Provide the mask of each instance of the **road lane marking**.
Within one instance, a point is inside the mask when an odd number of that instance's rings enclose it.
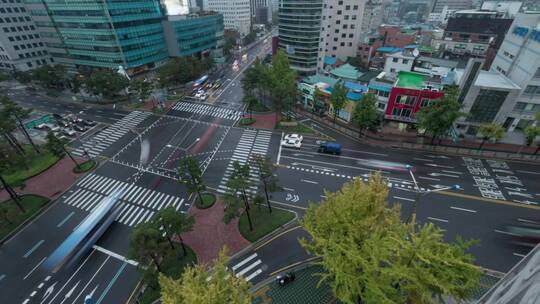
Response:
[[[260,264],[262,264],[262,262],[259,258],[258,260],[251,264],[247,267],[243,269],[239,272],[234,275],[237,277],[238,277],[242,276]]]
[[[122,261],[130,264],[136,267],[137,267],[139,263],[133,260],[128,259],[125,257],[121,255],[106,249],[97,245],[93,245],[92,248],[103,253],[107,255],[115,258]]]
[[[253,250],[258,250],[278,238],[285,234],[286,234],[299,228],[301,228],[302,227],[298,225],[287,229],[286,230],[281,232],[278,234],[267,240],[263,243],[254,248]]]
[[[514,251],[513,255],[521,258],[525,257],[525,255],[523,254],[515,253]]]
[[[301,179],[302,183],[303,182],[314,184],[320,184],[318,182],[309,180]]]
[[[520,218],[518,218],[518,221],[526,223],[535,224],[540,224],[540,221],[529,220]]]
[[[282,150],[282,146],[281,142],[282,142],[284,136],[284,132],[282,132],[279,144],[279,147],[277,159],[277,165],[281,164],[280,163],[281,154]]]
[[[464,211],[467,212],[474,213],[478,212],[476,210],[468,209],[457,207],[452,206],[449,208],[456,210]]]
[[[450,222],[448,220],[439,218],[432,217],[428,217],[426,218],[433,221],[437,221],[446,223]]]
[[[392,196],[396,199],[398,199],[408,201],[414,202],[414,199],[407,198],[398,196]]]
[[[232,267],[232,271],[234,272],[237,269],[241,267],[248,262],[253,259],[257,257],[258,255],[257,253],[253,253],[253,254],[249,256]]]
[[[28,258],[35,250],[45,242],[44,240],[41,240],[39,241],[23,255],[24,258]]]
[[[444,191],[438,191],[440,192],[436,192],[439,194],[458,197],[463,198],[491,203],[499,204],[509,206],[521,208],[525,208],[529,209],[540,210],[540,206],[537,206],[528,204],[516,203],[504,200],[499,200],[487,198],[471,195],[454,192]]]
[[[107,256],[107,257],[103,263],[100,266],[89,280],[86,285],[85,285],[77,296],[72,303],[73,304],[77,303],[77,299],[81,296],[86,288],[90,285],[93,280],[108,261],[110,258],[110,256]]]
[[[96,303],[96,304],[100,304],[104,298],[108,293],[114,284],[117,280],[120,275],[124,270],[127,265],[127,263],[123,263],[122,265],[108,285]]]
[[[73,210],[72,212],[65,217],[57,226],[57,228],[59,228],[69,220],[75,213]]]
[[[285,187],[282,187],[282,189],[289,191],[296,191],[294,189]]]
[[[307,263],[314,260],[322,258],[319,256],[315,256],[313,257],[307,258],[307,259],[296,262],[288,265],[277,270],[276,270],[268,275],[270,277],[274,276],[279,273],[282,272],[283,272],[294,267],[303,263]]]
[[[460,175],[464,173],[462,172],[447,170],[440,170],[443,172],[452,174],[456,174]]]
[[[417,158],[413,158],[414,160],[425,161],[429,162],[433,162],[433,160],[431,159]]]
[[[354,169],[367,171],[372,172],[380,172],[384,174],[388,174],[391,172],[380,170],[374,169],[370,169],[359,167],[352,166],[334,163],[331,163],[319,161],[308,159],[304,159],[293,157],[283,155],[282,158],[294,159],[295,160],[304,161],[322,164],[325,165],[337,166],[342,167]],[[327,156],[331,156],[329,155],[324,155]],[[361,159],[356,159],[359,160]]]
[[[514,236],[519,236],[513,233],[508,232],[495,229],[494,232],[507,235]]]
[[[516,172],[525,173],[529,174],[540,175],[540,172],[536,172],[521,170],[516,170]]]
[[[23,281],[24,280],[30,276],[35,270],[38,267],[45,261],[46,257],[44,257],[34,268],[33,267],[29,273],[27,273],[27,275],[23,277]]]
[[[247,281],[251,281],[254,277],[258,276],[259,274],[263,272],[262,269],[259,269],[257,270],[247,277],[245,278]]]
[[[271,203],[285,206],[292,208],[300,209],[303,210],[307,210],[307,208],[305,207],[298,206],[286,203],[276,201],[272,200],[270,200]]]
[[[420,179],[423,179],[435,181],[440,181],[440,179],[436,178],[421,176],[417,177]]]

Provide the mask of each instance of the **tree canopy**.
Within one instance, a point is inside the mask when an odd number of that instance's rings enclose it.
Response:
[[[195,80],[205,73],[205,72],[213,67],[213,59],[209,57],[205,57],[201,59],[191,56],[185,56],[181,57],[177,57],[169,60],[165,65],[161,66],[158,70],[159,83],[163,87],[179,85]]]
[[[250,284],[242,277],[235,276],[227,267],[227,258],[226,251],[222,250],[217,259],[211,268],[205,265],[198,265],[185,269],[180,280],[174,280],[163,275],[160,275],[159,279],[163,304],[251,304],[252,300],[251,293],[249,292]]]
[[[200,203],[202,207],[203,204],[202,191],[206,190],[206,187],[202,179],[202,172],[196,159],[192,157],[188,156],[181,159],[179,167],[180,181],[182,183],[186,186],[189,193],[196,193]]]
[[[89,77],[85,78],[84,83],[87,90],[91,93],[96,96],[102,96],[108,98],[112,97],[117,94],[122,90],[128,87],[129,82],[126,78],[115,71],[111,69],[102,69],[98,70],[94,70]]]
[[[339,82],[338,82],[334,85],[330,99],[334,114],[334,122],[336,121],[339,111],[343,109],[345,106],[347,102],[347,90],[344,86],[340,80]]]
[[[67,75],[65,67],[62,65],[58,64],[56,65],[44,65],[33,70],[32,71],[32,78],[41,86],[45,88],[54,89],[63,89],[66,85]]]
[[[282,50],[278,50],[278,51],[272,60],[272,65],[270,69],[270,77],[269,77],[272,102],[273,107],[278,118],[282,110],[288,110],[293,106],[296,101],[296,95],[297,91],[296,84],[296,72],[290,68],[288,58]]]
[[[451,296],[457,299],[465,299],[469,297],[477,285],[481,274],[480,269],[473,265],[473,257],[465,251],[472,243],[459,241],[454,244],[444,243],[442,230],[431,224],[423,225],[419,229],[414,221],[407,224],[401,222],[399,204],[389,208],[386,203],[388,193],[387,182],[377,173],[367,183],[357,180],[345,184],[340,191],[333,193],[326,193],[327,198],[319,205],[313,205],[309,207],[300,225],[311,235],[311,240],[302,240],[301,244],[311,253],[322,257],[321,264],[325,270],[320,279],[328,281],[336,297],[344,303],[417,303],[433,303],[434,297]]]
[[[420,109],[416,115],[418,127],[425,130],[432,135],[432,142],[449,131],[456,119],[464,114],[460,112],[461,106],[457,99],[458,94],[456,88],[450,88],[445,91],[445,95],[443,97],[427,106]]]
[[[352,120],[356,126],[360,128],[360,132],[374,125],[377,119],[376,96],[371,93],[367,93],[362,96],[362,98],[355,106],[352,117]]]

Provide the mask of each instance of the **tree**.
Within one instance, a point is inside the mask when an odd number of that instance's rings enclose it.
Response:
[[[15,71],[14,76],[14,78],[22,84],[27,84],[31,82],[33,78],[32,75],[30,71]]]
[[[362,95],[362,98],[355,106],[352,117],[352,120],[356,126],[360,128],[360,137],[362,134],[367,128],[371,127],[376,123],[377,117],[376,98],[374,94],[369,93]]]
[[[253,162],[258,172],[259,178],[263,186],[266,202],[268,208],[270,213],[272,212],[269,196],[269,192],[274,192],[280,190],[278,178],[274,175],[276,167],[272,162],[270,158],[267,158],[260,154],[255,154],[252,156]]]
[[[479,147],[479,150],[482,150],[482,148],[486,140],[492,140],[496,142],[497,142],[503,138],[505,131],[505,129],[501,126],[495,123],[485,123],[487,124],[483,124],[479,127],[478,134],[482,137],[482,141]]]
[[[221,250],[217,259],[211,268],[204,265],[198,265],[185,269],[180,280],[174,280],[160,274],[159,281],[161,288],[162,304],[221,304],[225,303],[232,304],[250,304],[252,301],[252,297],[249,291],[250,285],[244,278],[235,276],[227,267],[227,256],[225,250]]]
[[[138,260],[143,266],[152,262],[159,272],[162,272],[160,265],[162,259],[164,255],[166,245],[161,234],[162,234],[153,222],[144,222],[139,224],[134,228],[129,236],[129,251],[128,255],[132,258]]]
[[[339,80],[334,86],[330,98],[330,102],[333,108],[334,116],[334,125],[336,122],[337,116],[339,113],[339,111],[343,109],[347,102],[347,90]]]
[[[174,250],[174,246],[172,240],[175,235],[179,238],[181,244],[183,255],[185,256],[187,252],[181,235],[182,233],[191,231],[193,227],[195,221],[194,217],[185,215],[184,213],[177,211],[171,206],[166,208],[159,210],[154,219],[154,222],[157,226],[162,228],[170,247]]]
[[[19,106],[8,97],[2,96],[0,99],[0,104],[3,106],[2,111],[6,114],[0,114],[0,116],[5,116],[13,118],[18,124],[19,128],[25,136],[28,141],[32,146],[37,153],[40,153],[40,151],[36,144],[33,141],[31,137],[28,133],[24,125],[22,120],[28,117],[32,110],[30,109],[25,109]]]
[[[226,37],[224,42],[223,51],[226,58],[230,58],[231,55],[235,45],[236,45],[236,39],[232,37]]]
[[[296,84],[296,72],[290,68],[288,58],[282,50],[278,50],[278,51],[272,60],[272,65],[269,71],[269,86],[271,95],[271,99],[273,107],[276,112],[276,117],[278,122],[282,111],[290,109],[296,100],[296,95],[297,91]]]
[[[258,104],[258,102],[257,98],[252,95],[249,94],[244,96],[242,100],[243,102],[246,106],[246,110],[247,110],[249,114],[249,118],[252,119],[252,117],[253,107]]]
[[[232,218],[239,216],[240,201],[243,201],[244,205],[244,211],[246,212],[251,232],[253,229],[252,220],[249,211],[250,209],[247,191],[251,184],[250,177],[250,166],[247,164],[242,165],[237,160],[233,164],[233,171],[231,174],[227,183],[229,190],[225,198],[226,205],[224,221],[226,222]],[[240,194],[241,200],[237,199]]]
[[[361,68],[362,66],[362,61],[359,55],[354,57],[348,57],[346,62],[358,68]]]
[[[317,109],[323,109],[325,104],[324,97],[325,96],[318,86],[315,86],[313,97],[314,108]]]
[[[66,68],[62,65],[44,65],[33,70],[32,71],[32,77],[38,84],[44,88],[50,89],[54,89],[59,90],[65,88],[67,74],[66,73]]]
[[[205,59],[202,61],[195,57],[189,56],[179,57],[170,60],[158,69],[159,82],[162,87],[172,86],[186,83],[196,79],[202,75],[206,71],[212,67],[213,63],[214,62],[208,61],[212,59]]]
[[[64,142],[55,136],[53,132],[49,132],[46,137],[47,141],[45,145],[45,148],[58,158],[62,158],[65,154],[67,154],[69,158],[73,161],[76,167],[80,169],[80,165],[79,164],[71,154],[65,148]]]
[[[204,204],[202,194],[206,187],[202,179],[202,173],[199,166],[198,162],[192,157],[188,156],[181,159],[179,167],[180,180],[187,188],[190,194],[192,193],[196,193],[198,197],[201,206],[205,205]]]
[[[84,83],[87,90],[91,93],[96,96],[102,96],[108,98],[110,98],[122,90],[128,87],[128,80],[123,76],[111,69],[102,69],[93,71],[89,77],[85,78]]]
[[[457,91],[455,88],[451,88],[446,91],[444,96],[438,100],[433,102],[428,106],[421,108],[419,112],[416,115],[417,122],[419,128],[424,129],[432,135],[431,144],[434,144],[435,139],[447,133],[456,119],[464,115],[460,111],[461,105],[457,99]]]
[[[145,79],[142,79],[138,78],[140,79],[135,79],[131,81],[130,85],[130,89],[135,92],[137,96],[139,101],[143,102],[147,100],[153,90],[153,84],[152,82]]]
[[[526,141],[526,145],[529,146],[533,143],[538,136],[540,136],[540,112],[539,112],[535,114],[535,118],[536,122],[533,125],[529,126],[525,129]],[[537,148],[534,153],[534,155],[536,155],[540,149],[540,142],[537,142]]]
[[[367,183],[357,180],[345,184],[339,192],[326,194],[327,198],[319,205],[311,205],[300,224],[311,235],[311,240],[301,240],[301,244],[311,253],[322,257],[321,264],[326,271],[321,275],[321,280],[328,281],[336,297],[344,303],[432,303],[433,296],[449,296],[459,299],[464,299],[471,295],[478,282],[481,272],[479,268],[473,265],[473,257],[464,251],[472,244],[459,241],[455,244],[445,243],[440,229],[432,225],[425,225],[417,231],[415,222],[406,224],[401,222],[399,204],[392,207],[386,206],[388,192],[387,181],[378,174],[374,174]]]

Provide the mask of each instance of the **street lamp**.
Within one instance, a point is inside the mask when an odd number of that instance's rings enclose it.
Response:
[[[448,186],[435,189],[422,190],[419,186],[413,172],[414,167],[410,165],[405,166],[409,173],[413,181],[414,185],[415,198],[414,198],[412,211],[411,212],[408,217],[406,222],[410,224],[413,214],[416,214],[417,206],[420,198],[430,193],[433,193],[448,190],[460,190],[462,186],[456,185]]]

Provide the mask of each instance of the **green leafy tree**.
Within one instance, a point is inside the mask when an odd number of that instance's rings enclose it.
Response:
[[[162,236],[162,234],[154,223],[150,222],[144,222],[137,225],[132,231],[129,236],[129,249],[128,253],[129,257],[138,261],[143,265],[153,264],[159,272],[162,272],[161,265],[161,261],[165,254],[167,245]]]
[[[37,145],[36,145],[27,131],[24,125],[22,120],[28,117],[32,110],[30,109],[25,109],[19,106],[9,98],[3,95],[0,99],[0,103],[2,107],[1,111],[6,113],[4,114],[0,114],[0,116],[6,116],[10,117],[18,123],[19,128],[25,136],[28,141],[32,146],[37,153],[41,153]]]
[[[316,86],[315,87],[313,97],[314,109],[318,110],[320,109],[324,109],[325,107],[325,96],[323,92]]]
[[[130,89],[137,95],[138,99],[142,102],[146,101],[152,92],[154,88],[152,82],[145,79],[141,79],[139,78],[131,81],[130,85]]]
[[[234,48],[236,44],[236,39],[232,37],[226,37],[224,42],[223,51],[226,58],[230,58],[233,52]]]
[[[21,145],[17,139],[13,134],[17,127],[17,123],[15,118],[13,114],[13,111],[8,108],[2,107],[0,110],[0,132],[5,140],[13,149],[15,151],[20,155],[26,155],[25,149]]]
[[[226,205],[224,221],[227,222],[231,219],[240,215],[239,211],[242,201],[244,204],[244,210],[246,213],[248,220],[250,229],[252,232],[253,228],[250,212],[249,198],[246,190],[251,186],[250,175],[250,166],[247,164],[242,165],[237,160],[233,164],[233,171],[231,174],[227,183],[229,190],[225,198]]]
[[[301,240],[301,244],[311,253],[321,257],[321,264],[325,270],[320,279],[329,283],[337,299],[344,303],[433,303],[434,297],[451,297],[461,300],[468,298],[478,285],[481,272],[473,263],[473,257],[465,252],[471,244],[459,241],[455,245],[444,242],[442,231],[431,224],[423,226],[417,231],[417,224],[413,221],[407,224],[401,222],[399,205],[390,208],[386,204],[388,192],[387,181],[378,174],[374,174],[367,183],[357,180],[345,184],[339,192],[326,193],[326,199],[319,205],[310,206],[300,224],[311,236],[310,240]]]
[[[227,267],[227,259],[226,251],[222,250],[211,268],[201,264],[185,269],[180,280],[174,280],[160,274],[159,281],[161,288],[162,304],[168,304],[248,304],[252,303],[252,297],[249,290],[250,284],[242,277],[235,276]]]
[[[360,137],[364,131],[374,125],[377,119],[376,98],[374,94],[369,93],[363,95],[361,100],[356,104],[353,112],[352,119],[353,123],[360,129]]]
[[[535,122],[533,125],[529,126],[525,129],[525,133],[526,145],[529,146],[533,143],[538,136],[540,136],[540,112],[539,112],[535,114]],[[534,153],[534,155],[536,155],[540,149],[540,142],[537,142],[537,148]]]
[[[213,66],[213,61],[210,59],[203,59],[202,61],[195,57],[189,56],[184,56],[171,59],[164,65],[158,69],[159,84],[163,87],[181,85],[199,78],[202,74]]]
[[[482,150],[483,146],[487,140],[492,140],[495,142],[497,142],[502,139],[505,133],[505,129],[501,126],[495,123],[485,123],[487,124],[483,124],[479,127],[478,134],[482,137],[482,141],[479,147],[479,150]]]
[[[13,149],[8,148],[6,144],[0,142],[0,185],[9,195],[12,200],[17,206],[21,212],[25,212],[25,209],[22,204],[19,195],[3,177],[2,174],[11,171],[16,168],[20,167],[20,164],[25,162],[25,158],[12,150]]]
[[[334,85],[331,96],[330,97],[330,102],[332,106],[334,114],[334,123],[335,125],[336,121],[339,111],[341,111],[345,106],[347,102],[347,90],[340,81]]]
[[[249,114],[249,118],[252,119],[253,117],[252,115],[253,109],[258,103],[259,102],[256,97],[255,97],[252,95],[244,95],[243,99],[242,100],[245,105],[246,105],[246,109]]]
[[[16,71],[14,74],[14,78],[22,84],[26,84],[30,83],[33,79],[32,75],[30,71]]]
[[[111,69],[103,69],[99,70],[94,70],[89,77],[85,78],[84,83],[87,90],[91,93],[96,96],[102,96],[106,98],[110,98],[117,94],[122,90],[128,87],[128,79]]]
[[[270,213],[272,212],[270,201],[269,193],[281,190],[277,176],[275,176],[276,166],[272,162],[270,158],[267,158],[260,154],[254,154],[252,157],[254,165],[257,169],[260,181],[263,187],[263,189],[267,206]]]
[[[431,144],[433,144],[436,139],[447,133],[457,119],[464,114],[460,112],[461,106],[457,99],[458,94],[456,88],[451,88],[446,91],[444,96],[438,100],[430,104],[429,106],[421,108],[416,115],[417,122],[419,128],[424,129],[432,135]]]
[[[346,62],[358,68],[361,68],[362,66],[362,62],[360,56],[357,56],[353,57],[348,57]]]
[[[174,250],[175,248],[172,240],[174,236],[177,236],[180,241],[182,249],[183,255],[185,256],[187,252],[181,235],[183,233],[191,231],[193,227],[195,221],[194,217],[185,214],[176,210],[171,206],[166,208],[159,210],[157,214],[155,215],[154,222],[157,226],[162,228],[170,247]]]
[[[41,86],[48,89],[54,89],[59,90],[64,88],[66,83],[67,77],[66,68],[62,65],[44,65],[31,71],[32,72],[32,78]]]
[[[53,132],[49,132],[46,137],[47,141],[45,145],[45,148],[58,158],[62,158],[63,156],[67,154],[69,158],[73,161],[76,167],[80,169],[80,165],[67,149],[65,147],[65,143],[60,139],[55,136]]]
[[[83,81],[81,77],[83,75],[76,74],[78,75],[74,75],[69,79],[70,87],[71,92],[75,94],[79,93],[83,84]]]
[[[276,117],[278,122],[283,110],[290,110],[290,109],[296,100],[297,87],[296,89],[296,72],[290,68],[288,58],[282,50],[278,50],[275,56],[273,57],[269,75],[269,86],[271,95],[271,99],[273,107],[276,112]]]
[[[199,200],[200,206],[204,205],[202,194],[206,187],[202,179],[202,173],[199,166],[197,160],[192,157],[188,156],[181,159],[179,167],[180,180],[187,188],[190,193],[196,193]]]

